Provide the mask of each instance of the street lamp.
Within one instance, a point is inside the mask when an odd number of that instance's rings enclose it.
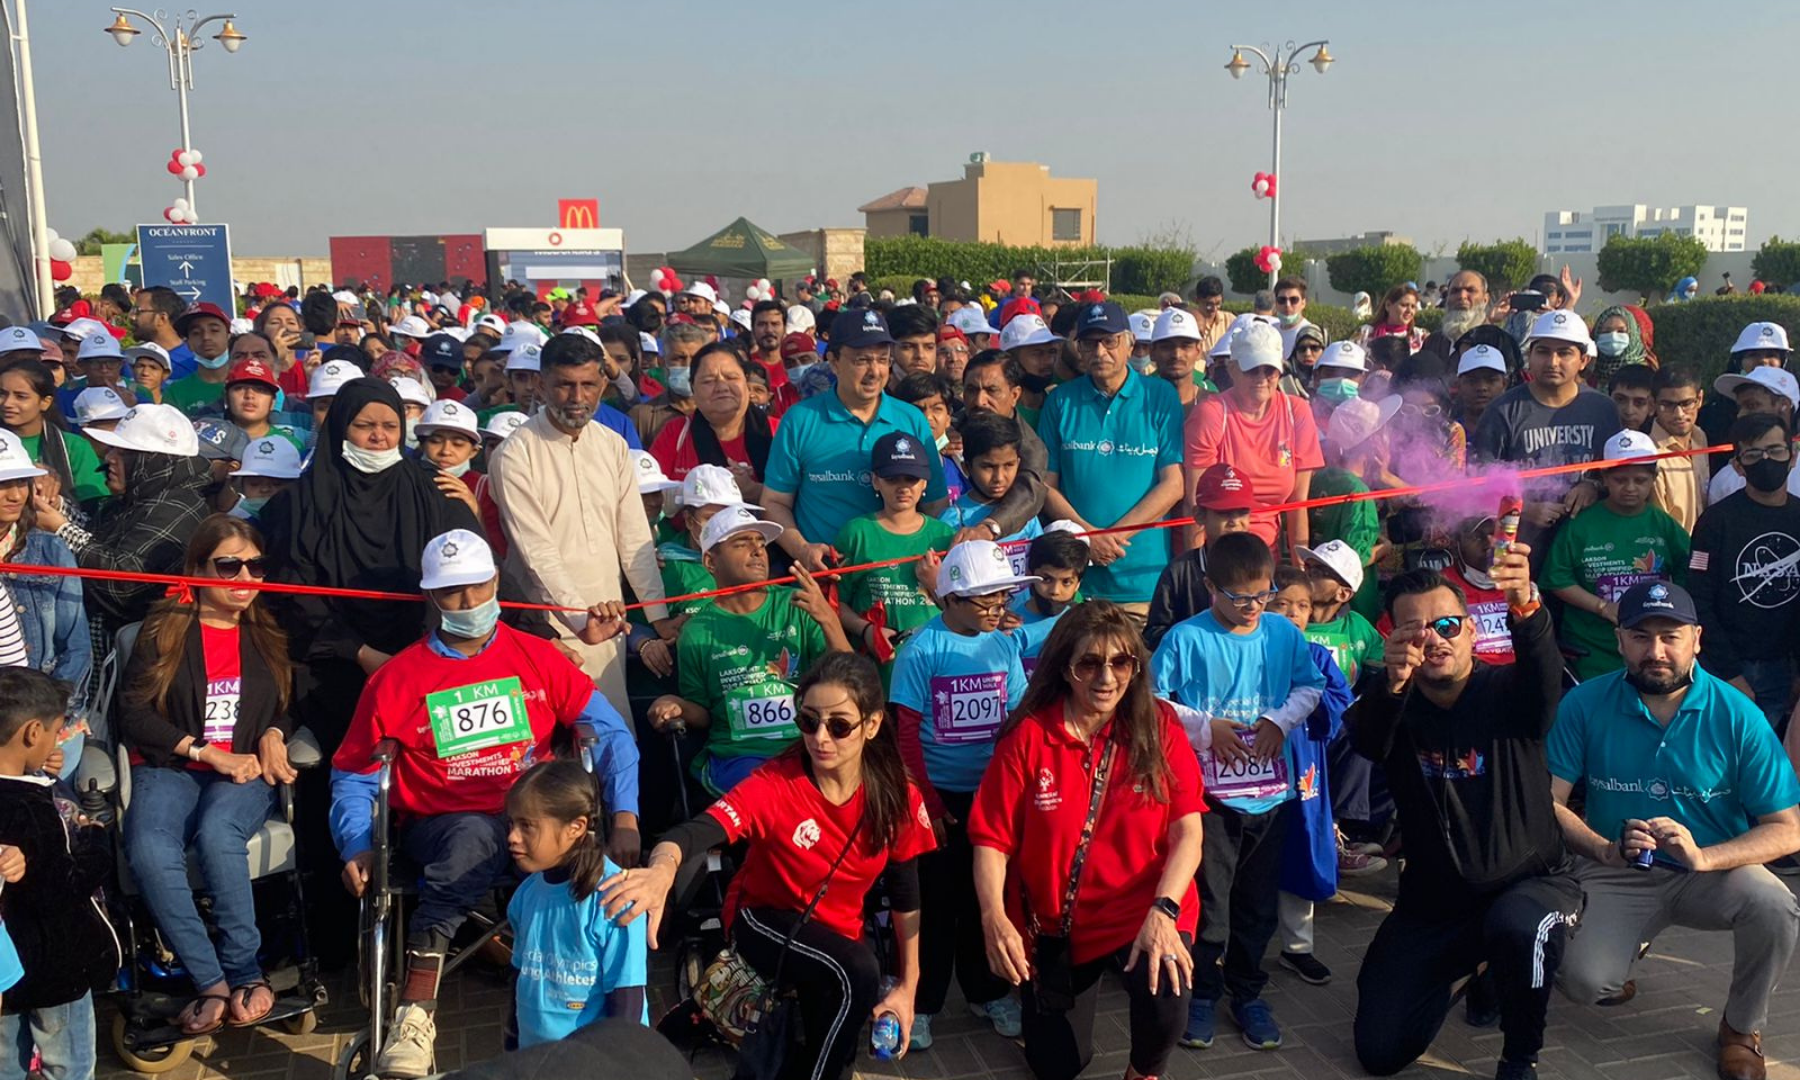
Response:
[[[1298,46],[1290,39],[1281,46],[1266,49],[1244,45],[1232,45],[1233,55],[1225,67],[1234,79],[1241,79],[1253,66],[1243,55],[1247,51],[1255,55],[1269,81],[1268,104],[1273,113],[1273,161],[1271,172],[1278,180],[1270,196],[1271,209],[1269,246],[1280,248],[1279,229],[1281,138],[1282,114],[1286,106],[1288,77],[1299,70],[1298,55],[1309,49],[1317,50],[1307,61],[1322,76],[1335,60],[1329,52],[1327,40],[1320,40]],[[1271,272],[1271,287],[1277,275]]]
[[[223,20],[224,26],[213,38],[229,53],[236,53],[247,37],[234,27],[235,14],[221,14],[201,18],[191,9],[184,13],[173,14],[159,7],[153,14],[130,8],[114,7],[115,21],[105,30],[121,48],[129,46],[141,32],[127,16],[135,16],[148,22],[152,28],[151,41],[167,53],[171,89],[177,92],[179,102],[182,150],[192,150],[187,95],[193,87],[192,54],[205,46],[198,33],[208,25]],[[185,195],[190,210],[196,210],[194,181],[184,179]]]

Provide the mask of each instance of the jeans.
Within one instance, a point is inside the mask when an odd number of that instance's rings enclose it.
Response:
[[[199,989],[224,981],[234,988],[260,979],[259,944],[246,843],[265,823],[273,805],[274,789],[259,779],[239,784],[214,771],[138,766],[132,767],[132,799],[123,825],[129,863],[152,915]],[[190,843],[211,904],[219,936],[216,948],[198,911],[189,878],[187,854]]]
[[[39,1075],[45,1080],[91,1080],[95,1076],[97,1036],[92,996],[91,992],[76,1000],[57,1006],[0,1016],[0,1080],[26,1080],[35,1046],[42,1059]]]
[[[420,943],[435,933],[452,938],[471,912],[476,909],[507,872],[510,864],[507,841],[508,823],[506,816],[464,812],[438,815],[420,819],[405,827],[399,848],[420,870],[419,900],[408,932],[408,945]]]
[[[1788,656],[1765,660],[1746,660],[1742,662],[1743,676],[1755,693],[1755,704],[1764,714],[1779,737],[1785,734],[1789,713],[1793,703],[1791,699],[1795,670],[1793,661]]]

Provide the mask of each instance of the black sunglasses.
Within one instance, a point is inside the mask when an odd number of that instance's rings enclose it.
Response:
[[[860,726],[858,722],[836,717],[826,718],[802,712],[796,723],[804,735],[814,735],[824,726],[833,739],[841,740],[846,738]]]
[[[1462,632],[1464,623],[1468,620],[1469,616],[1465,615],[1451,615],[1438,618],[1427,623],[1426,627],[1432,631],[1445,641],[1454,641]]]
[[[222,578],[236,578],[241,570],[247,569],[252,579],[261,579],[265,576],[266,568],[265,557],[257,556],[246,559],[235,557],[216,557],[211,560],[211,564],[217,575]]]

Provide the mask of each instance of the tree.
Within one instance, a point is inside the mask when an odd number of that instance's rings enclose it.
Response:
[[[115,232],[102,227],[96,227],[76,242],[77,254],[84,256],[100,256],[102,245],[109,244],[136,243],[136,232]]]
[[[1491,293],[1498,295],[1516,289],[1528,281],[1537,270],[1538,255],[1533,245],[1521,238],[1487,244],[1461,243],[1455,255],[1460,269],[1478,272],[1486,278]]]
[[[1416,281],[1422,276],[1423,258],[1419,251],[1409,244],[1371,245],[1330,256],[1325,260],[1332,289],[1346,293],[1366,292],[1377,301],[1388,288],[1409,281]]]
[[[1752,266],[1755,277],[1767,283],[1779,284],[1786,287],[1800,281],[1800,242],[1784,241],[1777,236],[1771,236],[1753,258]]]
[[[1269,275],[1255,265],[1255,261],[1261,246],[1252,246],[1239,250],[1227,258],[1225,265],[1232,292],[1249,295],[1269,286]]]
[[[1652,238],[1633,238],[1617,235],[1610,238],[1599,253],[1597,263],[1600,288],[1607,292],[1633,292],[1643,296],[1663,295],[1682,277],[1698,276],[1705,264],[1707,253],[1704,243],[1696,238],[1663,233]]]

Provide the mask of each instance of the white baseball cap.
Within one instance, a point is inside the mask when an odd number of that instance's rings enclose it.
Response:
[[[241,316],[231,318],[229,325],[229,333],[234,336],[254,331],[254,323],[251,319]]]
[[[1582,345],[1589,355],[1594,355],[1594,344],[1586,324],[1575,312],[1564,310],[1551,310],[1540,314],[1534,322],[1526,340],[1527,349],[1536,340],[1557,340]]]
[[[344,384],[364,376],[364,372],[355,365],[347,361],[327,361],[314,370],[309,381],[308,400],[334,397]]]
[[[481,431],[484,436],[503,440],[529,421],[529,416],[521,411],[515,409],[494,414],[488,418]]]
[[[680,488],[682,484],[667,477],[657,459],[647,452],[640,450],[632,450],[628,452],[633,460],[638,493],[643,494],[653,494]]]
[[[1459,376],[1478,370],[1490,370],[1504,375],[1508,373],[1505,356],[1497,349],[1489,345],[1483,344],[1474,346],[1464,352],[1459,361],[1457,372]]]
[[[1010,590],[1041,580],[1038,576],[1013,574],[1011,563],[1004,551],[996,543],[986,540],[970,540],[953,546],[945,556],[938,570],[937,589],[939,596],[975,596]]]
[[[44,347],[37,333],[26,326],[14,325],[0,331],[0,355],[18,351],[26,351],[42,354]]]
[[[158,344],[152,342],[138,345],[124,351],[124,357],[129,360],[148,359],[159,364],[167,371],[172,371],[172,363],[166,350]],[[0,353],[6,350],[0,347]]]
[[[640,332],[639,336],[640,352],[646,355],[655,355],[660,356],[660,342],[655,336],[645,332]]]
[[[739,308],[730,312],[729,317],[731,321],[747,331],[752,329],[751,313],[747,309]]]
[[[734,475],[726,467],[710,464],[699,464],[689,471],[681,482],[680,504],[685,507],[700,507],[710,505],[741,505],[759,511],[762,507],[746,503]]]
[[[1746,374],[1725,374],[1718,377],[1713,384],[1715,391],[1730,396],[1739,390],[1752,385],[1759,386],[1787,399],[1796,409],[1800,409],[1800,384],[1793,373],[1783,368],[1765,365],[1754,368]]]
[[[117,340],[108,332],[102,330],[83,337],[80,341],[77,357],[78,362],[94,358],[115,359],[122,359],[122,353]]]
[[[794,304],[787,309],[786,316],[786,331],[791,332],[810,332],[816,329],[816,319],[811,309],[803,304]]]
[[[621,304],[622,308],[629,308],[634,305],[648,294],[647,290],[639,288],[628,291]]]
[[[1156,319],[1151,332],[1150,339],[1153,343],[1170,339],[1199,341],[1201,337],[1197,320],[1192,314],[1179,307],[1171,307],[1163,310]]]
[[[1770,322],[1755,322],[1744,327],[1731,349],[1732,353],[1754,350],[1776,349],[1786,352],[1791,351],[1786,330],[1781,324]]]
[[[1273,327],[1265,323],[1251,322],[1232,337],[1229,348],[1229,352],[1239,371],[1246,372],[1258,367],[1273,367],[1280,370],[1283,366],[1283,345],[1280,333]]]
[[[535,344],[520,343],[508,353],[505,369],[507,373],[518,371],[541,371],[541,348]]]
[[[290,439],[280,436],[272,436],[250,442],[243,452],[240,468],[231,472],[231,476],[247,476],[280,479],[293,479],[298,477],[302,470],[299,450]]]
[[[108,333],[107,325],[102,321],[89,317],[81,317],[73,320],[60,328],[60,332],[67,337],[81,342],[94,333]]]
[[[467,328],[459,326],[446,326],[439,329],[436,333],[441,333],[449,336],[460,342],[466,342],[473,332]]]
[[[431,590],[479,584],[493,580],[498,573],[490,546],[484,538],[467,529],[455,529],[429,540],[423,552],[421,589]]]
[[[1348,450],[1361,444],[1381,430],[1399,412],[1404,400],[1398,395],[1390,395],[1376,402],[1360,397],[1343,402],[1334,409],[1328,419],[1326,437],[1331,446],[1340,451]]]
[[[424,407],[429,406],[434,399],[423,383],[417,379],[407,376],[393,376],[388,381],[398,393],[403,403],[414,404]]]
[[[1328,368],[1338,368],[1357,371],[1367,371],[1366,352],[1362,347],[1349,340],[1340,340],[1325,347],[1316,364],[1316,369]]]
[[[1647,434],[1629,428],[1620,431],[1605,442],[1602,461],[1621,461],[1653,456],[1661,452],[1654,442]],[[1655,461],[1646,464],[1656,465]]]
[[[480,434],[475,411],[460,403],[447,399],[440,399],[430,403],[415,424],[414,431],[421,436],[440,430],[459,432],[466,435],[476,443],[480,443]]]
[[[1300,546],[1296,549],[1303,563],[1308,560],[1316,560],[1328,568],[1333,575],[1354,591],[1360,589],[1365,574],[1361,559],[1354,549],[1341,539],[1334,539],[1315,548]]]
[[[716,290],[708,283],[702,280],[691,283],[682,289],[678,295],[684,295],[700,297],[712,304],[717,304],[719,300]]]
[[[101,386],[85,388],[74,399],[75,422],[79,425],[122,419],[130,408],[113,388]]]
[[[996,331],[979,305],[970,304],[960,308],[949,316],[947,324],[960,330],[965,334],[992,334]]]
[[[1091,545],[1091,540],[1086,534],[1088,528],[1070,519],[1063,518],[1055,521],[1043,527],[1044,533],[1065,532],[1070,533],[1085,544]]]
[[[741,532],[754,531],[761,535],[766,543],[773,543],[784,531],[782,525],[758,519],[749,507],[742,505],[733,505],[726,507],[713,516],[702,529],[701,548],[703,553],[709,551],[720,543]]]
[[[1028,313],[1023,313],[1012,318],[1000,333],[1000,350],[1009,352],[1018,348],[1055,343],[1060,340],[1052,333],[1039,315]],[[989,327],[981,332],[993,333]]]
[[[1153,339],[1153,333],[1158,317],[1155,313],[1140,311],[1128,315],[1128,322],[1135,340],[1140,343],[1150,343]]]
[[[199,454],[199,437],[188,418],[177,408],[166,404],[146,403],[131,407],[112,431],[97,429],[86,432],[87,436],[105,445],[122,449],[190,457]]]
[[[510,352],[528,344],[540,348],[548,341],[547,335],[539,327],[527,322],[516,322],[508,324],[499,341],[493,348],[493,352]]]
[[[416,315],[408,315],[390,326],[390,334],[394,336],[405,336],[422,340],[432,333],[430,325],[422,318]]]
[[[593,327],[582,325],[566,327],[560,330],[558,334],[565,335],[572,334],[582,336],[595,345],[601,344],[598,334]]]
[[[498,314],[488,313],[477,318],[474,324],[474,330],[478,332],[485,332],[497,337],[504,335],[509,327],[506,320]]]
[[[39,467],[32,461],[19,436],[0,428],[0,482],[31,478],[46,475],[47,470]]]

